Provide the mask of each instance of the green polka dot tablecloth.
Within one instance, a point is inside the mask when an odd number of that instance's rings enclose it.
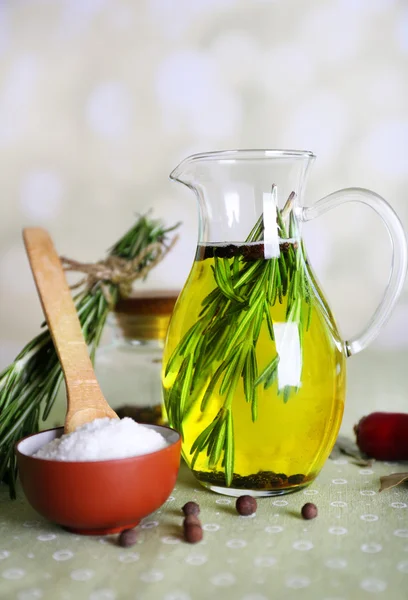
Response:
[[[243,518],[236,513],[234,499],[212,493],[198,486],[186,467],[182,466],[176,487],[165,505],[138,525],[138,543],[129,549],[118,547],[116,536],[100,537],[83,537],[68,533],[37,515],[26,502],[20,490],[17,502],[9,500],[6,486],[0,486],[0,598],[7,600],[191,600],[211,599],[256,600],[340,600],[380,598],[395,600],[408,599],[408,488],[400,487],[378,494],[379,476],[398,470],[408,470],[406,466],[376,463],[370,469],[357,466],[345,456],[328,462],[315,483],[304,491],[286,496],[259,499],[257,514]],[[203,541],[192,546],[183,541],[181,507],[188,500],[199,501],[204,532]],[[318,505],[319,517],[307,522],[300,517],[300,509],[307,500]]]

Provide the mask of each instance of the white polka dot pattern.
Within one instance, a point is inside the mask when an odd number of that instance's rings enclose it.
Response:
[[[234,585],[236,581],[236,577],[232,574],[227,572],[225,573],[219,573],[213,576],[210,580],[215,586],[222,587],[228,587]]]
[[[382,546],[381,544],[373,543],[366,543],[361,546],[361,549],[363,552],[372,554],[380,552],[382,550]]]
[[[173,591],[175,592],[170,592],[166,594],[163,598],[163,600],[191,600],[191,596],[187,593],[182,591]]]
[[[87,581],[93,578],[94,574],[94,571],[89,569],[79,569],[71,572],[71,578],[75,581]]]
[[[128,553],[122,553],[118,556],[118,560],[123,563],[132,563],[140,560],[140,553],[130,552],[126,552]]]
[[[53,553],[52,557],[57,561],[65,561],[69,560],[73,558],[74,554],[72,551],[68,550],[60,550]]]
[[[164,578],[164,574],[160,571],[153,569],[152,570],[141,573],[140,577],[141,581],[145,582],[146,583],[155,583],[159,582]]]
[[[361,475],[352,461],[341,462],[329,461],[313,487],[283,498],[258,498],[258,510],[251,520],[240,518],[235,509],[235,499],[216,495],[203,489],[192,490],[182,482],[188,475],[183,467],[181,480],[173,494],[173,500],[139,524],[136,545],[130,548],[119,548],[116,536],[87,537],[69,534],[50,524],[32,519],[27,511],[19,525],[11,525],[6,518],[0,524],[0,581],[17,589],[14,595],[18,600],[47,599],[47,588],[63,577],[66,583],[62,599],[71,600],[74,595],[91,600],[117,600],[127,594],[129,580],[161,600],[195,600],[196,583],[205,597],[227,596],[257,600],[270,597],[270,580],[278,597],[335,600],[386,593],[398,599],[398,578],[408,575],[408,530],[405,525],[406,504],[402,490],[395,488],[392,493],[377,494],[375,489],[365,489],[360,479],[369,477],[374,488],[381,474],[394,467],[375,463],[372,476]],[[192,498],[200,504],[204,539],[194,546],[186,543],[183,538],[181,507]],[[319,517],[310,521],[301,518],[300,509],[306,501],[316,502]],[[16,505],[6,500],[6,490],[0,487],[0,502],[12,510]],[[106,578],[107,564],[111,575],[108,585]],[[337,479],[347,483],[333,483]]]
[[[265,528],[265,531],[268,533],[280,533],[285,529],[281,526],[278,525],[274,526],[269,526]]]
[[[17,595],[17,600],[39,600],[43,598],[44,594],[42,590],[38,588],[31,588],[20,591]]]
[[[4,570],[1,574],[1,575],[4,579],[11,580],[17,580],[23,578],[25,575],[25,570],[18,568],[12,568]]]
[[[206,563],[208,559],[207,556],[203,555],[190,555],[192,556],[188,556],[185,558],[185,562],[189,565],[196,566],[200,566]]]
[[[330,527],[328,531],[329,531],[330,534],[337,535],[343,535],[347,534],[348,529],[343,527],[337,526],[333,526],[335,527]]]
[[[311,582],[309,578],[308,577],[300,576],[294,575],[296,576],[291,576],[286,579],[286,585],[288,588],[299,589],[304,588],[309,586]]]
[[[106,588],[102,589],[96,590],[92,592],[91,593],[89,597],[89,600],[116,600],[118,596],[114,590]]]
[[[360,587],[365,591],[372,593],[382,592],[382,591],[386,590],[387,586],[386,582],[375,578],[369,578],[361,581]]]

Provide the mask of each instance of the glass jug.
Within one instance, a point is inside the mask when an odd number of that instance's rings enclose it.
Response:
[[[296,491],[311,483],[320,471],[335,442],[341,422],[345,397],[345,358],[362,350],[374,339],[394,306],[403,286],[407,264],[407,247],[402,225],[392,209],[380,196],[368,190],[353,188],[337,191],[309,207],[302,205],[307,172],[315,157],[310,151],[242,150],[198,154],[185,159],[169,176],[193,190],[198,200],[199,214],[199,238],[194,263],[170,320],[164,352],[162,377],[165,407],[170,425],[182,433],[184,459],[200,483],[213,491],[234,496],[249,493],[254,496],[276,495]],[[382,217],[390,235],[394,251],[390,279],[383,299],[367,327],[360,335],[347,341],[341,339],[333,316],[309,263],[301,234],[302,224],[349,200],[366,203]]]

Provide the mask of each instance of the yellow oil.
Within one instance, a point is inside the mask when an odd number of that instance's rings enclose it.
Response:
[[[301,384],[297,392],[292,393],[285,404],[275,382],[268,390],[258,385],[258,415],[256,421],[252,422],[250,405],[245,400],[242,378],[236,389],[232,404],[234,441],[235,446],[234,479],[231,487],[256,490],[262,490],[266,493],[283,493],[300,487],[312,481],[321,469],[329,454],[337,436],[343,413],[345,390],[345,357],[335,323],[306,261],[307,276],[313,287],[312,314],[309,330],[303,332],[303,342]],[[163,361],[163,384],[165,405],[180,365],[176,365],[165,375],[167,363],[175,348],[186,332],[198,319],[202,301],[215,287],[212,266],[215,260],[211,257],[204,260],[196,260],[175,309],[170,323]],[[215,418],[224,401],[216,389],[204,412],[199,409],[208,381],[200,388],[193,391],[191,410],[183,422],[183,435],[182,453],[187,464],[191,466],[191,447],[198,436]],[[194,474],[206,486],[221,491],[225,485],[221,461],[210,470],[205,450],[199,456],[194,466]],[[257,362],[260,370],[266,366],[276,354],[275,344],[270,338],[264,321],[256,347]],[[284,296],[282,304],[278,302],[269,309],[274,323],[285,322],[286,300]],[[212,374],[218,363],[211,370]]]

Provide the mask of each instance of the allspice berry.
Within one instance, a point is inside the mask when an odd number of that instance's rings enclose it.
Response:
[[[183,521],[183,525],[185,526],[189,524],[197,524],[201,526],[201,523],[199,519],[196,515],[192,514],[188,514],[184,519]]]
[[[318,510],[315,504],[308,502],[310,503],[307,503],[302,507],[301,512],[303,518],[308,520],[313,519],[318,516]]]
[[[191,517],[196,518],[192,515],[185,519],[183,524],[184,526],[184,536],[185,540],[189,543],[197,543],[202,540],[203,536],[203,531],[200,522],[195,522],[191,520],[187,520]]]
[[[247,495],[243,495],[238,498],[236,502],[236,509],[239,514],[243,516],[248,516],[256,512],[257,508],[257,503],[256,499],[251,496]]]
[[[192,501],[188,501],[182,508],[184,515],[198,515],[200,512],[200,508],[199,506],[196,502]]]
[[[130,547],[136,544],[137,540],[137,534],[136,530],[132,529],[128,529],[123,531],[122,531],[119,536],[119,545],[123,547]]]

